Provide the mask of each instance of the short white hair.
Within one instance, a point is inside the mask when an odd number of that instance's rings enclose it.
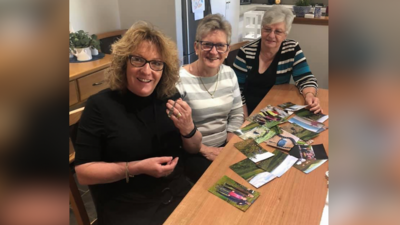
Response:
[[[289,34],[293,20],[295,16],[292,11],[288,8],[283,6],[278,5],[274,5],[274,6],[268,8],[265,12],[262,19],[262,26],[278,23],[283,22],[285,23],[286,30],[286,34]]]

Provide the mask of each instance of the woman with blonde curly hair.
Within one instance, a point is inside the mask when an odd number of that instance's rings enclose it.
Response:
[[[79,124],[76,145],[75,169],[79,183],[89,185],[95,204],[98,217],[98,224],[161,224],[175,208],[191,187],[183,174],[182,160],[178,161],[185,151],[189,153],[198,153],[201,145],[202,136],[197,130],[192,120],[191,109],[186,102],[182,101],[175,87],[179,77],[179,67],[177,50],[175,44],[163,34],[145,22],[138,22],[133,25],[118,42],[112,45],[112,63],[108,72],[110,88],[97,93],[89,98]]]

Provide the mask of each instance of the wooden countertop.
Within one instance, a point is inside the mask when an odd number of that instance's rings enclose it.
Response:
[[[293,23],[296,24],[301,24],[318,25],[329,25],[329,17],[327,16],[323,16],[319,18],[309,18],[295,17]]]
[[[69,63],[69,81],[74,80],[86,75],[100,70],[109,67],[111,63],[112,56],[108,54],[105,54],[105,57],[101,59],[93,61],[86,62],[80,63]]]
[[[257,189],[250,184],[228,167],[246,158],[245,156],[234,147],[234,143],[242,141],[236,134],[227,144],[223,149],[220,154],[181,202],[164,224],[167,225],[189,225],[205,224],[209,225],[218,224],[240,225],[247,224],[286,224],[309,225],[320,225],[321,218],[328,190],[325,173],[328,169],[328,161],[310,173],[306,174],[295,168],[289,169],[283,176],[276,178],[272,181]],[[224,175],[229,177],[247,187],[260,192],[260,196],[250,208],[245,212],[243,212],[208,192],[208,189]],[[295,85],[287,84],[282,85],[275,85],[269,92],[254,111],[253,114],[257,113],[264,107],[270,104],[275,106],[285,102],[290,101],[296,104],[303,104],[304,100]],[[323,143],[328,156],[329,154],[329,129],[314,138],[314,144],[319,144]],[[325,113],[329,115],[328,90],[319,89],[318,93],[321,105]],[[270,152],[275,149],[262,142],[261,146]],[[329,127],[329,119],[323,123]]]

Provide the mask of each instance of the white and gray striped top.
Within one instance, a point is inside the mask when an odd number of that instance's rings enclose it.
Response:
[[[219,74],[211,77],[199,77],[192,74],[182,67],[180,69],[180,80],[177,85],[177,88],[182,96],[182,99],[187,102],[192,109],[193,120],[198,129],[203,134],[203,145],[218,147],[225,143],[227,136],[227,132],[232,132],[240,128],[244,120],[244,118],[241,97],[237,78],[234,72],[230,67],[223,65],[220,66]],[[217,79],[219,79],[217,88],[213,99],[205,88],[205,86],[212,95],[217,84]],[[200,82],[203,81],[204,85]]]

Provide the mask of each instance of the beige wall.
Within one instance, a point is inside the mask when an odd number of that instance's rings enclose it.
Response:
[[[91,34],[95,34],[121,29],[120,18],[118,6],[118,0],[69,0],[69,16],[70,24],[74,31],[83,30]]]
[[[330,26],[297,24],[293,24],[290,32],[287,38],[292,39],[298,41],[307,59],[307,61],[313,74],[316,76],[320,88],[328,89],[329,60],[329,37],[328,35],[329,27]]]

